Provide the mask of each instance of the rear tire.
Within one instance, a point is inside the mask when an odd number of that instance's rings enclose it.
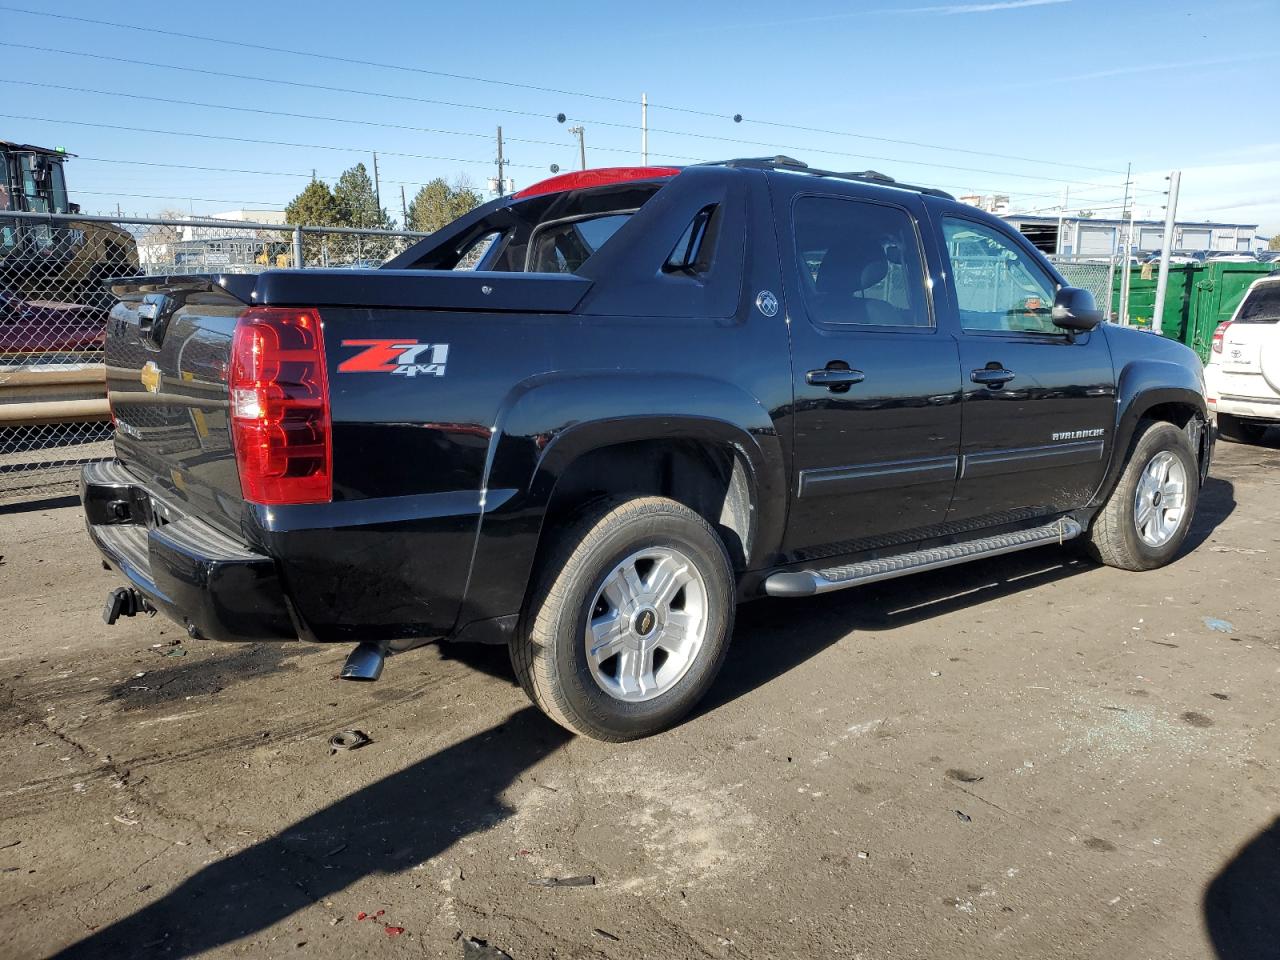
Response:
[[[1185,431],[1167,422],[1143,421],[1138,426],[1126,465],[1116,486],[1099,512],[1086,536],[1086,546],[1092,555],[1106,565],[1132,571],[1149,570],[1164,566],[1174,559],[1186,538],[1198,499],[1199,473],[1196,454]]]
[[[702,698],[718,672],[727,651],[734,618],[734,576],[726,548],[707,521],[685,506],[666,498],[648,497],[597,505],[562,533],[539,567],[526,613],[510,648],[513,667],[529,698],[552,719],[576,733],[607,741],[623,741],[651,735],[677,722]]]
[[[1233,415],[1221,413],[1217,415],[1217,433],[1219,437],[1230,442],[1250,444],[1257,444],[1261,442],[1267,430],[1267,425],[1241,419]]]

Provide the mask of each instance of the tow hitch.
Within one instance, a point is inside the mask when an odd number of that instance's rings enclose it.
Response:
[[[140,613],[145,613],[150,616],[154,616],[157,610],[142,593],[131,587],[120,587],[109,592],[103,612],[104,622],[108,625],[113,625],[120,616],[133,617]]]

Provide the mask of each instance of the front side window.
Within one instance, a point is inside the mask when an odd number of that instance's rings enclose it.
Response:
[[[623,225],[631,215],[633,211],[547,224],[538,228],[530,244],[527,267],[527,272],[573,273]]]
[[[926,293],[923,270],[914,222],[904,209],[883,204],[831,197],[799,197],[794,206],[795,235],[803,297],[811,319],[817,324],[904,327],[930,327],[932,323]]]
[[[1051,316],[1056,286],[1030,255],[999,231],[987,226],[959,218],[944,218],[943,231],[962,328],[967,331],[983,331],[1061,334],[1061,330],[1053,325]]]

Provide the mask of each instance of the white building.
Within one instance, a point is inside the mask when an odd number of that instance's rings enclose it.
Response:
[[[235,223],[285,225],[285,212],[274,210],[233,210],[200,217],[186,217],[168,224],[148,227],[138,239],[140,265],[145,273],[196,273],[224,270],[245,272],[283,265],[291,255],[291,238],[286,230],[275,231],[256,227],[237,229]],[[227,226],[213,226],[199,221],[225,221]]]
[[[1083,256],[1110,256],[1120,239],[1128,234],[1127,220],[1097,218],[1067,217],[1063,218],[1060,237],[1058,217],[1002,212],[1002,217],[1030,239],[1038,248],[1047,253]],[[1258,237],[1258,224],[1180,221],[1175,224],[1172,249],[1181,253],[1212,252],[1231,252],[1252,253],[1265,248],[1265,239]],[[1159,251],[1163,244],[1164,222],[1155,220],[1136,220],[1128,254],[1140,256]]]

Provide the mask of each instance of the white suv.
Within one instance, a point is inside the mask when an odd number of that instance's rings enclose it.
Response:
[[[1280,424],[1280,273],[1254,281],[1230,321],[1218,325],[1213,335],[1210,358],[1205,370],[1206,389],[1209,407],[1216,415],[1218,435],[1225,440],[1246,443],[1259,443],[1268,426]]]

